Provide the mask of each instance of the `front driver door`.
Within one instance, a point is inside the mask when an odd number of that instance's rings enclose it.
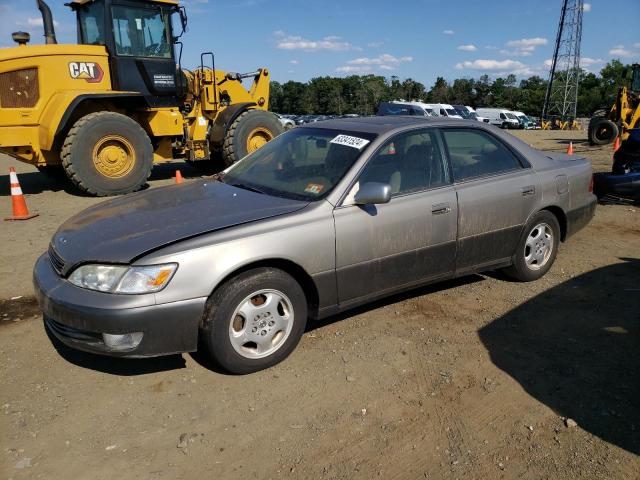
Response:
[[[436,133],[429,129],[421,129],[396,135],[384,144],[369,160],[352,190],[343,203],[334,210],[336,237],[336,268],[339,302],[343,305],[422,283],[426,280],[450,276],[454,272],[457,211],[456,196],[445,165],[440,142]],[[353,198],[359,186],[368,182],[388,183],[392,189],[392,200],[386,204],[359,206],[353,204]]]

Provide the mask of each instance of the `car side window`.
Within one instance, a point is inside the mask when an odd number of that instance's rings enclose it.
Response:
[[[475,129],[457,129],[455,130],[443,130],[442,132],[453,171],[454,181],[461,181],[473,178],[516,170],[522,168],[517,158],[499,141],[488,133]]]
[[[500,119],[505,119],[507,118],[505,114],[504,113],[500,113]]]
[[[358,183],[360,185],[369,182],[387,183],[391,186],[392,196],[409,193],[445,185],[449,183],[447,171],[444,167],[443,158],[437,139],[436,133],[432,130],[419,130],[400,134],[387,141],[368,162],[360,176]]]

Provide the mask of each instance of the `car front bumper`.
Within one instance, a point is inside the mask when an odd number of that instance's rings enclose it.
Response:
[[[107,355],[136,358],[148,357],[193,351],[197,350],[198,330],[205,309],[206,297],[162,304],[155,304],[155,294],[123,295],[103,293],[79,288],[59,276],[53,268],[46,252],[36,262],[33,274],[34,290],[44,317],[46,329],[65,344],[76,349]],[[141,332],[142,338],[134,347],[113,346],[111,339]]]

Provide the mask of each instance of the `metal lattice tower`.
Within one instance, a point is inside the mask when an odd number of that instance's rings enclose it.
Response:
[[[556,39],[554,53],[552,61],[542,114],[543,119],[558,117],[564,120],[568,118],[575,119],[576,115],[578,90],[580,73],[580,51],[582,30],[583,8],[583,0],[563,0],[563,4]]]

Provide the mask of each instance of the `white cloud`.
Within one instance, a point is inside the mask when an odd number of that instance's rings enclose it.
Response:
[[[290,62],[289,63],[294,65],[298,65],[299,63],[299,61],[297,60],[290,60]]]
[[[495,75],[502,76],[510,74],[514,74],[520,76],[529,76],[543,73],[542,67],[538,66],[534,67],[523,63],[519,61],[509,59],[505,60],[485,59],[477,59],[479,60],[461,62],[455,65],[455,68],[459,70],[468,69],[477,70],[485,72],[490,72]]]
[[[456,64],[456,69],[492,70],[503,70],[520,69],[525,67],[525,65],[519,61],[509,60],[501,60],[480,59],[472,61],[467,61]]]
[[[39,27],[43,27],[43,20],[41,17],[31,18],[33,17],[28,17],[26,22],[22,21],[18,21],[15,23],[19,26]],[[60,23],[54,20],[54,27],[58,27]]]
[[[448,29],[443,31],[443,34],[448,35],[453,35],[455,32],[452,30]]]
[[[335,70],[338,72],[345,73],[357,74],[355,73],[366,73],[371,72],[372,68],[371,66],[366,65],[362,66],[350,65],[347,65],[339,67]]]
[[[383,46],[385,42],[383,41],[374,41],[376,42],[371,42],[366,45],[369,48],[379,48]]]
[[[548,42],[547,38],[536,37],[532,38],[508,41],[506,45],[512,47],[520,48],[533,46],[534,47],[542,45],[546,45]]]
[[[591,11],[592,5],[589,3],[584,3],[583,6],[583,12],[589,12]]]
[[[347,62],[347,65],[337,68],[337,72],[352,73],[358,73],[369,72],[373,70],[373,67],[376,67],[380,70],[393,70],[402,63],[412,62],[414,57],[406,56],[397,57],[387,53],[375,57],[362,57],[351,60]]]
[[[413,57],[409,56],[396,57],[392,55],[386,53],[372,58],[367,57],[363,57],[348,61],[347,63],[351,65],[396,65],[400,63],[410,62],[413,61]]]
[[[552,59],[548,59],[544,61],[544,66],[549,67],[553,66],[552,65]]]
[[[464,51],[468,51],[472,52],[477,51],[477,47],[476,46],[472,44],[467,44],[469,45],[460,45],[456,48],[459,50]]]
[[[344,41],[339,36],[327,36],[319,40],[309,40],[299,36],[291,35],[287,35],[280,30],[273,33],[276,39],[276,45],[278,49],[289,50],[302,50],[307,52],[328,51],[339,51],[360,50],[360,48],[353,45],[348,42]]]
[[[583,67],[588,67],[597,64],[605,63],[602,59],[596,59],[588,57],[581,57],[580,62],[580,66]]]
[[[639,49],[640,49],[640,42],[638,43],[634,43],[633,46],[634,48]]]
[[[510,40],[505,45],[511,49],[504,49],[500,50],[501,55],[518,56],[530,56],[538,46],[545,45],[549,42],[546,38],[538,37],[533,38],[528,38],[516,40]]]
[[[626,58],[635,56],[633,52],[625,48],[624,45],[615,45],[609,52],[609,54],[613,56]]]

